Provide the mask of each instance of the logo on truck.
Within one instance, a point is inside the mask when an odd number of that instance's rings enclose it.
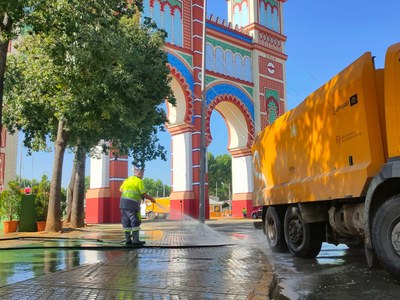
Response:
[[[348,101],[344,102],[337,106],[334,106],[333,109],[333,115],[336,115],[339,111],[344,109],[348,106],[353,106],[357,104],[358,102],[358,98],[356,93],[355,95],[351,96]]]

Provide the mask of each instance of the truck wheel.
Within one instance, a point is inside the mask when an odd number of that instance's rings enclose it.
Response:
[[[149,212],[147,216],[147,219],[150,220],[154,220],[155,218],[155,214],[153,212]]]
[[[265,218],[264,225],[264,232],[267,238],[268,243],[272,251],[281,253],[283,252],[287,252],[287,247],[284,235],[284,228],[282,220],[279,215],[275,207],[268,207]]]
[[[384,268],[388,270],[392,275],[398,279],[400,279],[400,193],[390,198],[383,204],[378,209],[373,219],[371,232],[372,244],[379,261],[380,261]]]
[[[284,220],[284,228],[285,240],[289,250],[294,256],[302,258],[314,258],[317,256],[321,249],[323,238],[323,226],[319,223],[304,223],[301,214],[300,210],[297,205],[292,205],[287,209]]]

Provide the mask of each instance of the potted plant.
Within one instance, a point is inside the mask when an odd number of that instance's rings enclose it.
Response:
[[[43,175],[39,185],[34,187],[33,194],[35,194],[36,221],[37,225],[37,230],[40,231],[44,231],[46,226],[46,222],[48,209],[49,197],[50,187],[50,183],[46,175]]]
[[[19,186],[18,182],[14,181],[11,181],[8,183],[9,189],[3,191],[0,195],[0,215],[6,219],[3,223],[3,229],[4,233],[16,232],[18,228],[20,208],[21,207],[22,193]]]

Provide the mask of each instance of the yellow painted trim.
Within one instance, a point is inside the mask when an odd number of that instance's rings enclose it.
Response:
[[[110,188],[99,188],[95,189],[89,189],[86,194],[86,199],[97,198],[105,198],[110,197],[111,193],[110,192]]]
[[[170,196],[170,199],[173,200],[183,200],[194,199],[194,192],[192,191],[184,191],[182,192],[172,192]]]
[[[253,197],[251,192],[247,192],[249,193],[237,193],[233,194],[232,200],[234,201],[237,200],[252,200]]]

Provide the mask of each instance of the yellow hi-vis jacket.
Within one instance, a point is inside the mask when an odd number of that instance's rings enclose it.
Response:
[[[130,176],[123,182],[120,188],[121,193],[122,191],[121,198],[123,198],[140,202],[142,198],[142,196],[141,195],[145,193],[144,185],[142,179],[136,176]]]

